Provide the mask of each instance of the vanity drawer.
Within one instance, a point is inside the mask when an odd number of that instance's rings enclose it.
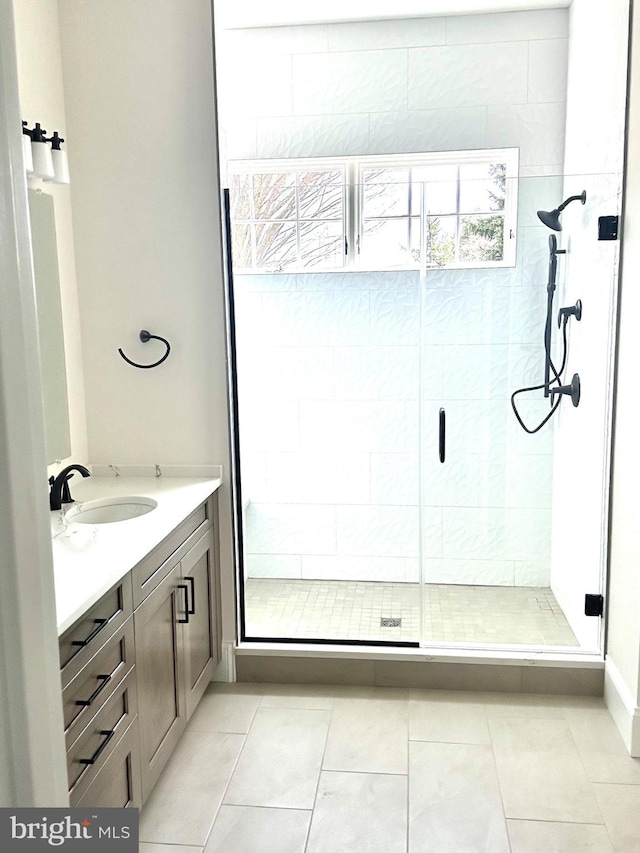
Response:
[[[63,690],[63,708],[67,748],[73,743],[82,730],[101,707],[134,666],[135,654],[133,620],[131,616],[116,632],[95,654],[82,670]]]
[[[141,807],[142,800],[139,743],[138,721],[136,717],[117,743],[102,767],[86,785],[78,786],[70,797],[70,807],[108,808]]]
[[[103,766],[113,751],[120,737],[137,715],[137,695],[134,669],[125,678],[67,751],[67,763],[69,792],[77,798]]]
[[[63,688],[74,678],[103,644],[121,627],[132,612],[131,578],[129,573],[107,593],[59,639],[59,649]]]
[[[146,557],[134,568],[131,574],[133,583],[133,605],[135,609],[161,583],[175,565],[212,524],[212,506],[210,501],[206,501],[199,507],[173,531]]]

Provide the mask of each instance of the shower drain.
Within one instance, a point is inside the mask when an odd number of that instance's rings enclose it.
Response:
[[[380,621],[381,627],[400,627],[402,621],[400,618],[382,617]]]

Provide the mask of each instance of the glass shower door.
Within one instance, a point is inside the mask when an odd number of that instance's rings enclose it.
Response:
[[[584,370],[595,398],[575,409],[567,396],[556,413],[540,430],[529,435],[518,422],[511,406],[512,392],[544,382],[545,351],[544,347],[549,263],[549,230],[537,219],[535,210],[554,207],[562,197],[563,176],[519,179],[518,253],[515,266],[456,270],[426,270],[422,288],[422,451],[421,483],[424,596],[424,644],[491,645],[597,652],[601,635],[601,620],[584,616],[585,593],[601,593],[603,564],[601,528],[607,510],[602,501],[604,450],[602,413],[588,412],[594,406],[606,410],[606,383],[598,382],[593,370],[598,358],[607,363],[606,342],[612,287],[603,280],[597,298],[587,281],[588,247],[584,247],[584,260],[578,260],[576,235],[594,233],[574,213],[574,233],[558,235],[558,246],[574,245],[572,257],[559,255],[557,288],[552,315],[552,356],[559,367],[562,361],[562,335],[557,323],[557,310],[592,290],[589,300],[602,303],[591,317],[590,344],[585,337],[585,324],[572,317],[567,329],[569,352],[563,376],[567,383],[575,370]],[[524,423],[533,429],[549,413],[551,403],[540,388],[517,397],[517,406]],[[587,460],[580,461],[569,449],[587,438],[590,448]],[[446,420],[444,462],[440,461],[441,420]],[[593,516],[588,530],[581,531],[580,516]],[[589,440],[594,418],[602,425]],[[571,217],[567,217],[564,229],[570,233]]]

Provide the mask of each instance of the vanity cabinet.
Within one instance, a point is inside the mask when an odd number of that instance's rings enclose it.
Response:
[[[96,807],[141,806],[151,791],[202,696],[221,657],[221,630],[216,496],[214,495],[172,531],[163,541],[59,639],[71,806],[83,805]]]

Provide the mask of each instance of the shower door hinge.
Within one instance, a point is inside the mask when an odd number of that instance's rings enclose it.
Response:
[[[604,596],[600,594],[585,594],[585,616],[603,616],[604,608]]]

